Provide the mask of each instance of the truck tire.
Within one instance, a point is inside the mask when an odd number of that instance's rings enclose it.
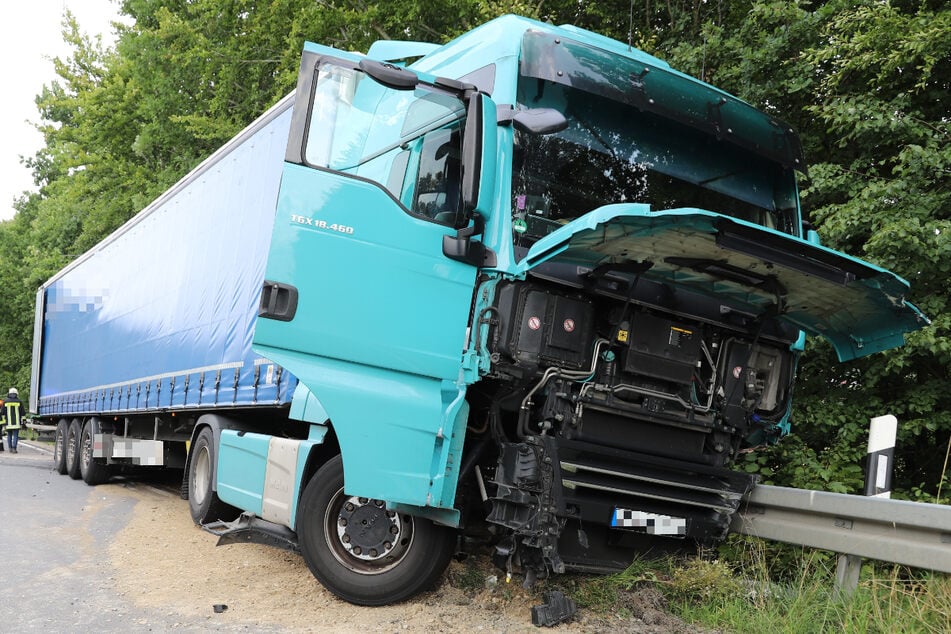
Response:
[[[343,468],[341,456],[336,456],[325,464],[309,481],[302,496],[298,516],[298,538],[303,557],[314,576],[329,590],[343,600],[359,605],[376,606],[403,601],[432,586],[444,572],[454,551],[456,540],[455,530],[434,524],[429,520],[387,510],[382,501],[348,496],[343,491]],[[373,529],[355,533],[348,532],[347,527],[357,524]]]
[[[79,459],[81,476],[84,482],[91,487],[105,482],[109,479],[109,466],[98,461],[93,456],[94,443],[93,428],[93,421],[87,421],[83,427],[80,439],[80,448]]]
[[[196,524],[201,525],[217,521],[230,521],[236,519],[242,511],[221,501],[213,487],[214,466],[217,459],[217,452],[211,428],[205,427],[201,431],[191,449],[187,481],[189,506],[192,518]]]
[[[82,429],[81,422],[77,419],[73,419],[70,423],[68,427],[66,439],[66,467],[68,475],[73,479],[77,480],[81,478],[80,461],[80,440]]]
[[[69,423],[64,419],[59,419],[56,430],[55,429],[53,462],[55,471],[62,475],[67,474],[66,447]]]

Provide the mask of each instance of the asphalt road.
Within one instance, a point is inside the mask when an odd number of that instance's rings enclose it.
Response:
[[[181,615],[146,610],[131,604],[118,594],[107,550],[110,541],[126,524],[137,501],[128,497],[110,495],[107,488],[95,488],[52,471],[52,454],[44,444],[20,441],[19,453],[0,452],[0,632],[120,632],[209,631],[209,623],[193,624],[183,623]],[[246,631],[259,629],[252,624],[223,629]],[[128,486],[150,486],[138,483]]]

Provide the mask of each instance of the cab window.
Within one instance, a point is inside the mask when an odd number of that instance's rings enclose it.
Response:
[[[331,63],[321,63],[313,87],[312,106],[304,144],[304,160],[309,165],[347,173],[377,182],[405,205],[410,212],[451,226],[459,209],[461,122],[465,114],[465,106],[458,97],[421,86],[412,91],[391,89],[378,83],[356,68],[349,68]]]

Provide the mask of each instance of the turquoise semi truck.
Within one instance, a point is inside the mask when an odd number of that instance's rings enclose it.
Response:
[[[432,585],[443,572],[462,534],[490,540],[500,567],[533,579],[566,570],[610,571],[622,568],[647,544],[667,541],[714,542],[726,535],[731,516],[755,480],[730,468],[742,448],[775,441],[787,433],[796,365],[807,334],[827,338],[843,362],[896,346],[928,320],[905,299],[909,285],[889,272],[820,245],[801,217],[795,176],[806,167],[797,135],[787,124],[638,50],[588,31],[506,16],[442,45],[383,40],[363,55],[308,43],[303,50],[297,89],[121,228],[47,282],[37,294],[31,410],[57,428],[55,467],[95,485],[128,464],[184,469],[183,490],[197,524],[226,520],[224,539],[272,543],[299,550],[317,579],[346,601],[373,606],[403,600]]]

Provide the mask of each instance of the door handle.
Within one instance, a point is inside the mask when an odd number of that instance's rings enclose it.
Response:
[[[295,286],[266,280],[263,285],[260,302],[258,316],[260,317],[282,321],[292,321],[296,313],[298,302],[298,292]]]

